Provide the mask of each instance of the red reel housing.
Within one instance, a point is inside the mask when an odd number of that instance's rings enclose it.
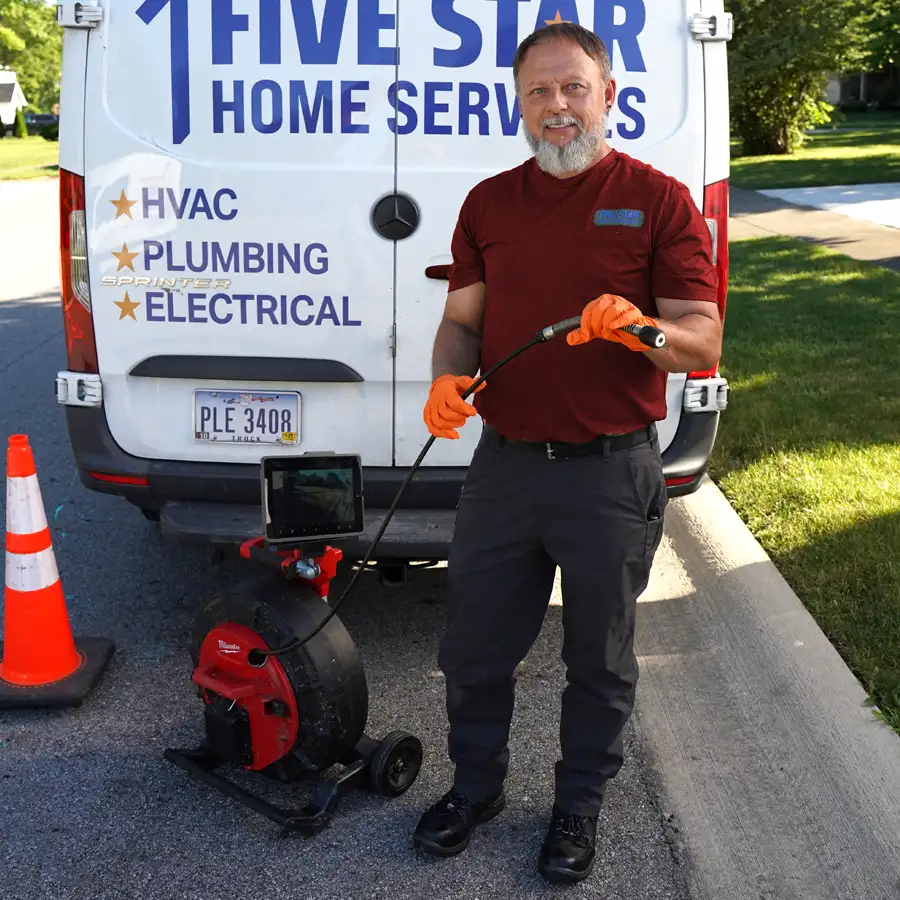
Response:
[[[229,622],[213,627],[201,645],[199,662],[191,678],[201,689],[206,708],[207,733],[211,744],[225,756],[254,771],[261,771],[288,754],[294,747],[298,733],[298,709],[292,686],[277,657],[269,656],[263,666],[253,666],[248,662],[249,651],[269,649],[259,635],[247,627]]]

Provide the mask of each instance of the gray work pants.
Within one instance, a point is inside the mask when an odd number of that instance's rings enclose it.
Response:
[[[447,626],[440,644],[438,662],[446,678],[449,756],[455,767],[454,788],[475,799],[486,798],[501,790],[509,764],[508,738],[514,703],[515,670],[539,635],[549,602],[557,565],[561,572],[566,680],[560,711],[560,758],[555,767],[555,801],[570,813],[595,816],[600,810],[607,782],[617,774],[623,762],[623,729],[633,709],[638,670],[633,648],[637,598],[645,588],[662,532],[667,499],[657,435],[636,446],[567,459],[549,459],[543,449],[508,441],[486,426],[469,468],[460,501],[448,564],[450,590]]]

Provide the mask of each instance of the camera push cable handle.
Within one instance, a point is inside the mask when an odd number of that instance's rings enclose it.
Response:
[[[414,476],[425,456],[436,438],[431,434],[415,461],[408,471],[375,536],[350,581],[339,598],[319,624],[304,637],[295,639],[280,649],[252,650],[249,655],[249,664],[260,666],[264,664],[267,657],[280,655],[291,651],[311,640],[328,622],[335,614],[339,606],[348,595],[367,565],[391,519],[407,486]],[[573,331],[580,327],[582,320],[580,315],[560,321],[541,330],[529,341],[498,362],[476,380],[461,396],[465,399],[499,369],[514,358],[534,345],[547,342],[553,338]],[[652,326],[629,325],[621,329],[634,335],[651,349],[660,349],[666,346],[665,334],[659,329]]]
[[[620,329],[635,336],[650,349],[663,349],[666,345],[666,338],[663,331],[653,326],[628,325]],[[559,335],[573,331],[581,326],[582,318],[578,316],[563,320],[545,328],[540,332],[541,340],[545,341]]]

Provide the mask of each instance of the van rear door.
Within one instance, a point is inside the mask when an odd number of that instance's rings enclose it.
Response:
[[[631,0],[536,0],[487,3],[476,0],[435,0],[431,3],[409,3],[402,5],[397,95],[398,188],[420,206],[421,225],[411,237],[397,244],[397,327],[396,464],[410,465],[428,436],[421,415],[429,385],[432,340],[442,314],[447,283],[426,276],[425,268],[450,263],[450,241],[458,212],[468,190],[483,179],[522,162],[530,152],[524,139],[510,70],[516,47],[525,35],[551,21],[574,21],[592,29],[606,42],[618,88],[616,104],[610,116],[610,144],[685,182],[702,209],[704,164],[704,92],[702,46],[690,38],[689,15],[700,10],[698,2]],[[468,425],[460,431],[460,441],[437,441],[425,461],[426,465],[468,464],[479,430]],[[668,378],[668,416],[659,426],[661,448],[669,446],[680,418],[684,374]]]
[[[86,87],[85,184],[91,292],[105,407],[111,433],[124,450],[141,458],[254,463],[265,453],[311,449],[363,454],[367,465],[390,465],[392,459],[393,331],[393,246],[371,226],[371,207],[394,187],[394,136],[383,124],[392,114],[389,99],[396,53],[395,2],[320,4],[310,0],[204,3],[182,0],[106,0],[101,24],[90,32]]]

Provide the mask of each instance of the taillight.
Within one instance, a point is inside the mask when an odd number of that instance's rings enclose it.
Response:
[[[729,250],[728,241],[729,182],[727,178],[720,181],[707,185],[705,189],[703,214],[710,228],[713,245],[713,251],[718,280],[717,302],[721,321],[724,323],[728,281]],[[688,373],[688,378],[698,378],[713,377],[717,374],[718,365],[709,370]]]
[[[149,486],[149,482],[148,478],[141,476],[132,476],[116,475],[91,471],[89,472],[90,476],[98,481],[115,484],[139,486]]]
[[[59,169],[60,248],[62,304],[69,371],[98,374],[99,370],[92,314],[88,264],[84,190],[84,178],[66,170]]]

